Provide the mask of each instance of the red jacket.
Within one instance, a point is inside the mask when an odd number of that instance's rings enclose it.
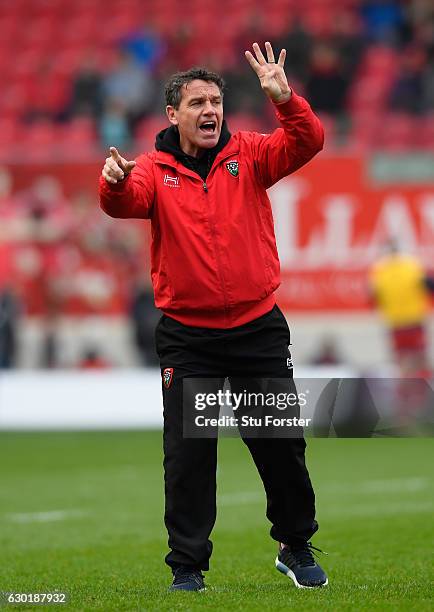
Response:
[[[282,127],[267,135],[251,132],[236,132],[216,157],[205,183],[198,175],[166,152],[156,151],[140,155],[131,174],[122,182],[110,184],[100,177],[100,201],[102,209],[113,218],[150,218],[152,231],[151,270],[156,306],[169,316],[187,325],[214,328],[229,328],[244,324],[268,312],[275,303],[274,293],[280,283],[280,270],[274,232],[272,209],[265,190],[309,161],[323,147],[323,130],[319,120],[303,98],[294,93],[288,102],[274,106]]]

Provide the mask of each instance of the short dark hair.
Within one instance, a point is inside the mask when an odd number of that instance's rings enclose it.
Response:
[[[172,106],[178,110],[182,97],[181,91],[183,86],[197,79],[214,83],[218,86],[222,96],[225,84],[223,78],[218,74],[201,67],[194,67],[187,71],[174,73],[168,80],[165,85],[165,95],[166,105]]]

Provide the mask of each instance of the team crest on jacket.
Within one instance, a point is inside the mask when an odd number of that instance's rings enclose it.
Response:
[[[173,368],[165,368],[162,375],[164,387],[167,389],[171,386],[173,379]]]
[[[232,176],[237,177],[239,173],[239,165],[237,160],[230,160],[230,161],[226,163],[226,167],[229,172]]]

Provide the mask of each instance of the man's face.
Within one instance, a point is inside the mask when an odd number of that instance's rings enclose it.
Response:
[[[181,91],[182,97],[178,110],[171,106],[166,106],[166,113],[171,123],[178,126],[180,137],[180,146],[185,153],[199,157],[202,150],[211,148],[217,145],[220,136],[223,119],[223,109],[222,96],[218,86],[214,83],[196,79],[183,86]]]

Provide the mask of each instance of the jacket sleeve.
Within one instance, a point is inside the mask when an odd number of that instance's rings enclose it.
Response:
[[[110,216],[117,218],[141,218],[145,219],[151,217],[154,198],[154,179],[152,166],[153,162],[149,155],[142,155],[136,161],[136,165],[126,179],[115,184],[109,183],[100,175],[99,190],[100,205],[103,211]]]
[[[306,100],[293,92],[289,101],[275,106],[275,113],[282,127],[277,129],[272,133],[267,135],[253,133],[253,150],[254,162],[262,184],[267,189],[284,177],[297,170],[311,159],[323,148],[324,140],[324,131],[320,121],[314,113]]]

